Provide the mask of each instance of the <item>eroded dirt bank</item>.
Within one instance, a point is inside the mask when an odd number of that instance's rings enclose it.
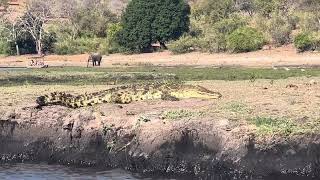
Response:
[[[243,179],[255,179],[260,176],[267,176],[273,174],[291,174],[308,177],[319,177],[320,136],[316,135],[297,134],[285,138],[281,136],[267,137],[257,137],[254,128],[245,121],[237,121],[220,117],[214,113],[202,114],[197,110],[207,107],[213,108],[216,101],[188,100],[174,102],[166,102],[158,101],[142,102],[126,105],[103,105],[96,107],[86,108],[75,110],[59,106],[44,107],[43,109],[37,109],[32,106],[10,111],[0,117],[0,162],[25,162],[30,161],[34,162],[41,161],[71,165],[87,165],[92,166],[96,165],[110,167],[122,167],[134,172],[149,174],[185,175],[205,179],[211,179],[215,177],[226,179],[230,178]],[[180,116],[168,111],[173,109],[185,109],[189,114],[180,112]]]

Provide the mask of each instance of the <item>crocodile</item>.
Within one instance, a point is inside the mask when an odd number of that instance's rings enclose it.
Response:
[[[141,85],[136,84],[116,87],[98,92],[87,94],[87,93],[80,95],[74,95],[63,92],[54,92],[50,94],[38,97],[36,101],[39,106],[55,105],[59,105],[66,106],[72,108],[78,108],[82,107],[91,106],[102,103],[109,103],[128,104],[132,102],[138,101],[149,100],[154,100],[158,99],[176,101],[182,99],[194,98],[207,99],[218,99],[222,97],[221,93],[211,91],[201,86],[187,85],[181,84],[155,83],[151,84]]]

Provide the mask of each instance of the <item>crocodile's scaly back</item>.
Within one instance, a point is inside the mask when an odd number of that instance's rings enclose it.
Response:
[[[76,96],[62,92],[55,92],[48,95],[37,97],[37,103],[41,106],[52,104],[58,104],[74,108],[90,106],[97,104],[104,103],[112,103],[127,104],[135,101],[152,100],[158,99],[171,100],[185,99],[189,98],[212,99],[217,99],[221,97],[220,93],[211,91],[203,87],[199,86],[177,84],[155,83],[154,84],[140,85],[134,85],[122,86],[94,93],[89,94],[85,94]]]

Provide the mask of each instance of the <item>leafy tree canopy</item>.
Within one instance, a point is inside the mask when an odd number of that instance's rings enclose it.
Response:
[[[123,15],[122,20],[122,24],[123,28],[119,35],[119,44],[123,46],[132,51],[136,51],[141,52],[150,50],[151,44],[155,42],[159,42],[164,46],[167,41],[176,39],[180,37],[183,33],[189,31],[189,20],[190,8],[188,4],[183,0],[132,0],[128,5]]]

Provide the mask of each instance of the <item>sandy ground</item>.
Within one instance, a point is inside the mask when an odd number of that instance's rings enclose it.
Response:
[[[108,56],[104,56],[102,67],[125,66],[136,66],[140,65],[145,66],[149,65],[172,66],[182,65],[199,66],[234,66],[257,67],[263,67],[268,68],[276,66],[320,66],[320,53],[312,52],[302,53],[298,54],[292,45],[282,47],[269,50],[263,50],[255,52],[236,54],[226,54],[228,53],[213,54],[201,53],[197,52],[179,55],[174,55],[168,51],[156,53],[151,53],[130,55],[114,54]],[[87,53],[82,55],[63,56],[51,55],[45,57],[45,62],[51,66],[86,66],[88,57]],[[0,67],[25,67],[30,60],[31,55],[23,56],[18,57],[14,56],[4,57],[0,57]]]

